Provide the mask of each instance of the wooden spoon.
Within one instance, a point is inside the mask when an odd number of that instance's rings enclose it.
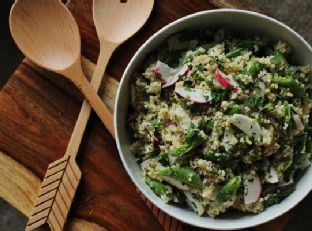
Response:
[[[63,228],[77,187],[81,178],[81,173],[75,161],[78,150],[91,110],[87,101],[85,100],[69,143],[64,157],[50,164],[43,182],[31,216],[26,227],[26,231],[36,229],[47,222],[52,230],[61,231]],[[92,79],[91,83],[96,90],[99,88],[105,68],[112,53],[116,47],[135,33],[146,21],[150,14],[154,0],[139,0],[123,3],[116,1],[109,1],[95,0],[93,5],[94,11],[94,19],[100,42],[100,53],[97,66]],[[39,57],[44,57],[43,62],[40,58],[40,65],[61,74],[65,73],[60,70],[63,64],[54,64],[55,60],[47,60],[51,54],[44,54],[36,53],[35,58],[39,55]],[[62,51],[72,47],[64,45],[57,50],[55,55],[52,51],[52,58],[58,59],[57,52],[63,55]],[[37,0],[37,11],[42,5],[43,0]],[[112,121],[112,113],[106,114],[109,119],[108,121]],[[51,51],[53,49],[42,44],[44,49]],[[26,4],[30,2],[30,0],[19,0]],[[109,130],[113,136],[112,124]],[[59,2],[54,0],[54,8]],[[65,55],[67,61],[71,55]],[[11,17],[13,23],[14,16],[12,12]],[[34,60],[33,56],[29,56],[30,60]],[[112,24],[116,26],[113,28],[109,27]],[[78,49],[73,45],[72,50]],[[58,43],[53,45],[57,47]],[[40,20],[39,16],[36,20]]]
[[[93,0],[93,16],[94,22],[99,39],[100,49],[97,65],[92,77],[91,84],[96,90],[98,90],[102,81],[106,67],[111,56],[115,49],[134,34],[144,25],[150,14],[155,0],[133,0],[129,1],[115,0],[114,1],[108,0]],[[70,140],[67,149],[66,153],[76,154],[78,151],[86,125],[90,115],[91,109],[86,99],[83,104]],[[110,121],[112,121],[113,114],[110,112]]]
[[[111,113],[101,100],[94,89],[87,80],[82,72],[81,61],[81,41],[78,27],[73,16],[67,8],[58,0],[17,0],[12,7],[10,15],[10,29],[13,37],[17,45],[24,54],[34,63],[44,68],[60,74],[71,80],[75,84],[88,100],[99,117],[111,134],[114,134],[113,123]]]

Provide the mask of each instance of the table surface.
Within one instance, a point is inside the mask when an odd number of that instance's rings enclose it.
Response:
[[[92,61],[96,61],[95,60],[97,49],[96,45],[95,47],[94,44],[97,44],[89,40],[89,37],[82,37],[86,39],[85,42],[85,47],[84,52]],[[308,219],[304,219],[303,213],[296,212],[293,219],[291,220],[296,220],[296,222],[291,222],[289,226],[288,224],[285,228],[285,230],[294,230],[293,227],[299,227],[296,225],[301,224],[302,226],[302,223],[306,225],[308,224]],[[309,210],[309,206],[306,205],[310,204],[311,206],[311,194],[310,197],[306,198],[304,203],[301,203],[300,207],[295,209],[298,210],[296,211],[304,209],[304,211],[309,211],[311,215],[311,209]],[[119,76],[121,75],[121,71],[117,69],[111,68],[108,70],[115,76]],[[18,230],[15,228],[10,229],[8,225],[7,227],[6,225],[5,230]],[[125,61],[131,57],[131,53],[130,55],[129,55],[124,56]],[[37,175],[41,175],[42,173],[37,171]],[[2,230],[1,223],[1,218],[0,221],[0,230]],[[117,56],[121,55],[120,54],[119,52],[116,56]],[[88,29],[86,33],[89,33]],[[122,63],[126,65],[126,62]],[[289,5],[289,1],[287,1],[288,3]],[[308,227],[310,226],[306,226],[304,227]],[[0,210],[1,212],[1,207]]]

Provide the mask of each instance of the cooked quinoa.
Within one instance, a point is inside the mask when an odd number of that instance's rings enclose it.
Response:
[[[264,38],[238,38],[223,29],[216,31],[199,31],[173,35],[149,57],[148,61],[143,65],[141,71],[133,76],[131,86],[131,104],[128,117],[128,123],[133,136],[131,151],[137,158],[149,187],[165,202],[181,206],[186,205],[200,215],[216,216],[227,211],[231,208],[245,212],[260,213],[267,207],[280,202],[294,190],[299,170],[304,170],[310,166],[312,149],[310,112],[312,104],[311,99],[310,67],[293,65],[291,61],[291,47],[281,41],[275,43]]]

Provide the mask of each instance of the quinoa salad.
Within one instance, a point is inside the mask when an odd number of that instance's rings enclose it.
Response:
[[[312,88],[310,81],[311,68],[307,66],[297,66],[293,60],[291,47],[282,41],[274,42],[262,37],[238,37],[230,31],[215,30],[184,32],[172,35],[152,53],[131,80],[131,101],[127,121],[132,138],[131,153],[135,155],[145,177],[146,183],[154,193],[167,203],[182,207],[187,206],[199,215],[217,216],[230,210],[235,210],[253,213],[260,213],[269,206],[279,203],[295,190],[296,180],[310,165],[312,149],[312,124],[310,120]]]

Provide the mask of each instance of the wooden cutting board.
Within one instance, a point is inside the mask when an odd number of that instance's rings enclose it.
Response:
[[[34,200],[49,163],[61,157],[64,153],[80,109],[82,98],[72,84],[47,71],[38,68],[25,60],[17,69],[0,93],[0,196],[26,215],[30,214]],[[99,231],[114,230],[152,231],[162,230],[161,226],[139,196],[124,169],[121,162],[113,139],[95,115],[92,115],[78,155],[78,163],[81,168],[83,176],[70,215],[67,230]],[[137,49],[155,32],[172,21],[189,14],[199,11],[224,7],[243,8],[247,9],[260,10],[249,1],[244,1],[244,5],[240,1],[220,0],[215,1],[195,0],[155,0],[155,6],[150,19],[142,30],[118,49],[114,54],[109,64],[107,74],[108,80],[104,82],[101,90],[105,102],[112,108],[119,80],[127,64]],[[75,17],[79,26],[82,38],[83,62],[84,70],[88,76],[92,76],[99,49],[98,41],[92,19],[92,0],[72,0],[67,4]],[[257,230],[282,230],[292,214],[288,213],[280,218],[265,225],[255,228]],[[183,224],[183,230],[201,230]]]

